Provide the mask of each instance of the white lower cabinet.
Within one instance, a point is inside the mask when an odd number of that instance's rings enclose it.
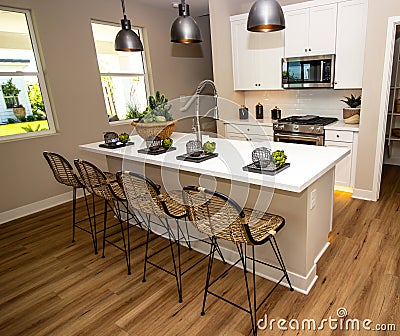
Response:
[[[233,140],[251,141],[256,142],[273,141],[273,131],[272,126],[264,125],[249,125],[244,122],[242,123],[225,123],[225,134],[226,138]]]
[[[340,162],[336,165],[335,174],[335,185],[341,187],[347,187],[354,188],[355,172],[357,154],[358,136],[358,132],[330,130],[326,130],[325,135],[325,146],[331,147],[342,147],[350,149],[351,153],[347,156]]]

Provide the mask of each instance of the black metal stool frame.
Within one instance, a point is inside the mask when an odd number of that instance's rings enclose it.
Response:
[[[183,275],[192,269],[208,257],[208,254],[203,257],[198,261],[184,270],[182,272],[181,263],[181,256],[180,249],[181,241],[180,232],[184,233],[180,228],[178,221],[183,219],[186,221],[187,215],[177,216],[171,213],[166,205],[165,201],[161,200],[160,201],[162,208],[166,215],[176,220],[177,226],[177,236],[176,238],[171,229],[167,218],[164,218],[164,224],[162,218],[159,218],[161,226],[165,228],[168,235],[169,242],[169,246],[171,250],[171,255],[174,268],[174,271],[172,272],[153,262],[150,259],[168,247],[167,246],[157,251],[150,255],[148,255],[148,243],[152,240],[149,240],[149,236],[152,232],[149,225],[147,236],[146,243],[143,278],[142,281],[145,283],[146,279],[147,263],[175,277],[177,285],[179,303],[183,303],[182,275]],[[125,172],[131,176],[141,179],[150,185],[158,196],[161,194],[155,183],[147,177],[137,173],[131,172]],[[178,265],[176,265],[174,249],[173,248],[173,243],[175,243],[177,247]],[[185,240],[190,250],[192,246]],[[149,223],[150,223],[150,214],[147,214]],[[116,173],[120,175],[120,172]],[[158,224],[156,223],[152,221],[152,223]],[[158,237],[162,237],[159,234]],[[223,259],[222,252],[221,254]]]
[[[237,308],[250,314],[253,334],[257,336],[257,311],[266,301],[281,282],[286,278],[290,291],[294,290],[292,286],[282,257],[274,235],[269,235],[264,239],[260,241],[254,240],[247,224],[244,224],[247,235],[252,244],[251,246],[252,256],[247,256],[246,244],[235,244],[239,255],[239,259],[223,272],[210,282],[215,251],[217,251],[216,242],[216,236],[212,237],[210,252],[205,285],[201,315],[205,316],[205,310],[207,295],[208,293],[232,305]],[[223,277],[235,266],[239,263],[241,261],[245,280],[246,291],[249,308],[246,308],[216,293],[210,291],[210,287]],[[261,302],[257,306],[256,293],[256,282],[255,280],[256,262],[282,271],[283,275],[280,279],[268,293]],[[280,267],[261,261],[255,258],[255,245],[260,245],[269,242],[279,263]],[[219,197],[228,202],[236,208],[240,217],[245,218],[246,216],[242,209],[234,200],[223,194],[216,191],[212,191],[194,186],[184,186],[183,191],[202,191],[210,195]],[[253,293],[250,293],[249,282],[247,276],[248,271],[247,266],[247,260],[252,260],[252,271]],[[284,221],[277,231],[278,232],[284,226]]]

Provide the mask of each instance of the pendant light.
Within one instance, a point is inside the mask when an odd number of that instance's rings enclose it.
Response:
[[[285,21],[282,9],[279,3],[275,0],[256,0],[252,6],[249,13],[248,17],[247,26],[247,30],[253,32],[270,32],[277,31],[281,30],[285,28]]]
[[[115,41],[115,51],[126,51],[130,52],[143,51],[143,46],[138,35],[133,31],[131,29],[131,25],[130,20],[127,19],[125,7],[124,0],[121,0],[123,12],[123,19],[121,19],[121,24],[122,28],[116,36]]]
[[[201,32],[196,22],[190,15],[189,9],[189,5],[185,3],[185,0],[182,0],[179,6],[179,16],[173,23],[171,27],[171,42],[188,44],[191,43],[197,43],[202,42]]]

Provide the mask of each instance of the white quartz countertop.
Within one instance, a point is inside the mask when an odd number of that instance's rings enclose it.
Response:
[[[260,142],[254,143],[247,141],[220,139],[208,139],[204,137],[203,142],[210,140],[216,142],[216,151],[219,156],[200,163],[177,160],[176,156],[186,153],[185,142],[196,139],[194,134],[175,133],[171,136],[177,149],[160,155],[149,155],[138,153],[138,149],[146,147],[144,140],[137,135],[130,137],[135,144],[117,149],[107,149],[98,146],[103,142],[98,142],[78,146],[83,150],[114,157],[160,166],[227,179],[229,180],[259,185],[292,192],[301,192],[331,169],[339,162],[350,153],[349,149],[341,147],[333,147],[315,146],[276,142]],[[254,148],[264,146],[274,150],[284,150],[290,167],[273,176],[243,171],[242,167],[252,163],[251,155]]]
[[[236,119],[224,120],[224,123],[227,124],[234,124],[253,125],[270,126],[272,127],[274,122],[276,122],[273,120],[268,118],[260,119],[248,118],[250,119]]]
[[[260,119],[256,119],[252,118],[250,119],[237,119],[225,120],[224,123],[227,124],[233,124],[252,125],[267,126],[271,126],[271,128],[276,121],[268,118]],[[358,132],[359,130],[359,124],[347,124],[342,120],[338,121],[328,125],[324,126],[325,130],[330,130],[347,131]]]
[[[325,130],[332,130],[345,131],[349,131],[358,132],[359,130],[359,124],[346,124],[343,120],[339,120],[339,121],[333,123],[325,126],[324,127]]]

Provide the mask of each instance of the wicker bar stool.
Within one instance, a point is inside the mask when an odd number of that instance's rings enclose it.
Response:
[[[95,238],[95,234],[92,225],[91,220],[89,220],[90,227],[90,231],[83,227],[78,224],[82,223],[90,218],[85,218],[78,221],[76,219],[76,204],[77,190],[82,188],[86,202],[87,196],[86,191],[84,185],[80,179],[75,173],[72,166],[66,158],[59,154],[54,152],[44,151],[43,155],[51,169],[55,178],[58,182],[67,186],[72,187],[73,193],[73,208],[72,210],[73,214],[72,237],[72,242],[75,242],[75,227],[91,235],[93,243],[95,253],[97,254],[97,246]]]
[[[182,302],[183,297],[182,290],[182,275],[192,269],[202,261],[207,258],[207,255],[184,270],[181,267],[181,252],[180,247],[181,243],[185,243],[190,249],[190,245],[186,238],[189,235],[186,222],[186,236],[177,220],[186,220],[186,207],[181,203],[176,201],[172,194],[177,193],[182,200],[182,190],[174,192],[161,194],[155,183],[145,176],[131,172],[124,172],[122,175],[122,180],[128,202],[130,207],[147,216],[148,227],[144,265],[143,281],[146,281],[146,276],[147,264],[151,265],[166,272],[175,277],[177,286],[179,302]],[[148,254],[150,233],[154,233],[154,229],[152,225],[159,225],[163,232],[157,236],[165,236],[169,239],[169,247],[171,251],[172,262],[174,268],[172,272],[153,262],[151,258],[168,247],[162,248],[150,255]],[[174,233],[169,222],[171,220],[175,220],[177,229]],[[177,246],[177,264],[175,260],[174,242]],[[157,218],[158,222],[151,221],[151,218]]]
[[[142,244],[132,249],[130,247],[130,229],[132,225],[136,225],[143,230],[141,223],[135,214],[130,211],[127,204],[127,200],[124,192],[117,180],[117,176],[113,175],[113,179],[109,179],[106,174],[93,164],[87,161],[76,159],[74,162],[77,169],[86,188],[94,195],[104,200],[103,235],[103,240],[102,257],[105,258],[105,248],[106,242],[121,250],[124,254],[126,261],[128,272],[131,275],[130,251],[145,244]],[[117,223],[107,227],[107,221],[108,207],[112,211],[117,219]],[[107,238],[113,237],[116,233],[121,233],[123,244],[123,248]],[[120,230],[107,235],[107,231],[119,225],[120,226]],[[127,238],[125,236],[125,230],[123,225],[124,221],[122,217],[124,212],[126,216]],[[96,231],[96,220],[94,216],[94,228]],[[132,218],[135,220],[133,224],[130,221]]]
[[[185,186],[183,196],[187,205],[188,217],[198,230],[213,237],[213,242],[209,256],[209,261],[206,279],[201,315],[205,315],[205,309],[207,294],[210,294],[250,314],[253,334],[257,336],[257,321],[256,317],[257,311],[282,281],[285,278],[292,292],[293,289],[274,235],[284,227],[285,220],[280,216],[262,212],[246,208],[242,209],[234,200],[221,193],[194,186]],[[210,291],[210,287],[216,282],[222,278],[240,261],[243,267],[246,289],[249,308],[242,307],[220,295]],[[235,244],[240,258],[226,270],[210,282],[214,256],[216,249],[216,238],[226,240]],[[261,302],[257,306],[255,280],[256,262],[282,271],[283,275]],[[270,244],[280,267],[255,259],[255,245]],[[247,259],[252,261],[252,273],[253,293],[250,292],[247,274]],[[251,247],[252,256],[247,256],[247,246]]]

